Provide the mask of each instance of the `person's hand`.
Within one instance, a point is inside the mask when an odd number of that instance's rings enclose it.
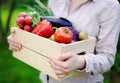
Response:
[[[56,74],[59,78],[61,78],[65,76],[71,72],[79,68],[85,68],[86,62],[85,64],[85,60],[83,56],[84,55],[79,56],[73,53],[66,53],[57,58],[50,58],[50,62],[51,66],[54,70]]]
[[[14,35],[15,31],[15,29],[11,29],[11,33],[7,38],[7,40],[9,44],[9,50],[14,51],[19,51],[22,47],[22,46],[21,42],[16,39],[15,39]]]

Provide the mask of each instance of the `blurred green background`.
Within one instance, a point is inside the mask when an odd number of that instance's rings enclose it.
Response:
[[[15,26],[17,26],[16,25],[15,21],[19,12],[28,11],[24,7],[25,4],[31,6],[34,4],[34,0],[0,0],[0,83],[41,83],[41,80],[39,78],[39,73],[41,73],[37,70],[16,59],[12,57],[12,52],[8,50],[8,44],[6,39],[10,32],[10,27]],[[115,64],[113,66],[111,70],[105,73],[104,74],[105,79],[104,82],[107,83],[120,83],[120,36],[119,38],[118,47],[117,45],[118,50],[116,56]],[[46,5],[47,4],[47,0],[41,0],[42,3]]]

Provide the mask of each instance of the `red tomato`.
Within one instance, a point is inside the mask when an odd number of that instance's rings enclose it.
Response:
[[[61,28],[57,28],[54,34],[55,40],[56,42],[68,44],[69,43],[72,41],[72,36],[73,38],[71,30],[69,28],[65,27],[59,27]]]

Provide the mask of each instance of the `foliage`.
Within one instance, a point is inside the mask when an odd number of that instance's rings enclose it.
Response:
[[[22,9],[22,4],[26,4],[28,3],[32,5],[33,3],[31,2],[35,0],[33,0],[0,0],[0,78],[1,76],[0,81],[0,83],[41,83],[41,80],[39,78],[39,74],[40,72],[33,68],[27,65],[20,61],[15,59],[12,55],[12,52],[8,50],[8,43],[6,41],[6,37],[8,36],[10,27],[13,26],[15,26],[15,23],[14,25],[17,16],[19,12],[26,11],[28,11],[23,8]],[[15,6],[11,6],[13,5],[13,1],[14,1]]]
[[[117,47],[117,51],[115,60],[115,64],[113,65],[112,69],[118,72],[119,74],[120,72],[120,37],[119,35],[119,39]]]
[[[35,0],[34,0],[34,4],[32,6],[27,4],[28,5],[24,5],[27,10],[28,8],[29,13],[28,11],[28,15],[32,17],[34,21],[33,22],[32,27],[33,27],[39,22],[40,18],[40,16],[53,16],[53,14],[51,10],[44,5],[41,1]]]
[[[41,83],[41,80],[39,78],[39,73],[41,73],[37,70],[16,59],[12,56],[12,52],[8,50],[8,46],[7,42],[3,41],[1,41],[0,44],[0,83]]]
[[[15,6],[16,0],[14,1],[15,0],[10,0],[6,5],[5,2],[8,2],[6,0],[4,1],[1,0],[1,1],[0,5],[1,3],[0,8],[1,8],[0,11],[0,40],[3,39],[5,39],[9,31],[9,27],[11,16],[13,12],[13,10]],[[6,24],[5,28],[2,24],[3,24],[2,21],[2,12],[6,7],[4,6],[9,5],[11,6],[8,8],[9,13],[8,11],[8,15],[7,20],[5,26]]]
[[[9,34],[9,30],[12,25],[16,25],[14,24],[18,13],[22,11],[27,11],[25,12],[29,11],[25,9],[26,8],[22,6],[26,4],[34,8],[34,5],[32,5],[36,2],[33,0],[0,0],[0,78],[1,76],[0,81],[0,83],[40,83],[40,81],[38,77],[39,77],[39,71],[36,70],[29,66],[25,64],[20,61],[19,61],[12,57],[12,53],[8,50],[8,45],[5,39],[3,42],[2,38],[6,39],[7,35]],[[110,83],[112,77],[111,72],[115,73],[116,71],[119,75],[120,73],[120,38],[119,36],[118,48],[117,46],[118,50],[116,56],[115,64],[113,65],[112,70],[107,73],[107,75],[105,78],[106,79],[106,77],[108,78],[105,82],[108,83]],[[42,1],[45,5],[47,2],[47,0],[41,0],[41,3]],[[117,83],[116,81],[115,83]]]
[[[47,2],[47,0],[40,0],[42,1],[38,0],[0,0],[0,40],[6,39],[6,38],[8,35],[10,27],[10,24],[11,18],[13,14],[14,10],[20,8],[20,9],[24,7],[21,7],[26,4],[29,5],[29,8],[33,9],[34,12],[35,10],[41,15],[48,15],[52,14],[50,10],[45,7],[41,2],[41,1],[44,2],[45,5]],[[8,17],[2,17],[3,15],[2,11],[4,11],[4,9],[7,9],[7,14],[6,12],[7,16]],[[5,20],[4,22],[3,24],[3,20]],[[39,9],[39,13],[38,11]],[[9,6],[6,6],[7,5]]]
[[[52,16],[53,14],[51,10],[41,3],[41,1],[35,0],[34,0],[34,4],[32,6],[30,5],[25,5],[28,10],[29,8],[29,11],[36,12],[41,16]]]

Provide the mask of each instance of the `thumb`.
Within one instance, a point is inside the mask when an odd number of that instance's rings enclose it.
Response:
[[[15,29],[13,28],[11,28],[10,31],[12,34],[15,33]]]
[[[65,53],[59,57],[59,60],[64,61],[65,61],[72,57],[72,53]]]

